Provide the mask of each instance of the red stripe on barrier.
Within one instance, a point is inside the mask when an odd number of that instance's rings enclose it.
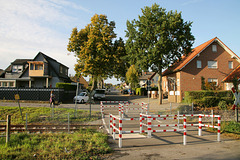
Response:
[[[163,120],[166,120],[166,118],[163,118]]]
[[[132,117],[131,120],[134,120]]]
[[[131,133],[134,133],[134,131],[131,131]]]
[[[120,132],[122,129],[122,127],[119,127]]]
[[[149,125],[151,125],[151,122],[146,123]]]
[[[113,133],[114,132],[117,130],[113,129]]]
[[[221,117],[218,117],[218,120],[221,120]]]
[[[139,126],[142,127],[142,125]]]
[[[169,115],[166,115],[167,118]]]
[[[218,133],[220,133],[220,130],[218,130]]]
[[[178,129],[174,129],[174,132],[178,131],[176,130]]]
[[[174,125],[177,126],[177,124]]]
[[[161,115],[158,115],[159,118]]]
[[[182,115],[185,116],[185,114]]]
[[[119,134],[119,138],[122,138],[122,134]]]
[[[218,125],[219,126],[221,126],[219,122]]]
[[[166,132],[166,130],[163,130],[163,132]]]
[[[142,130],[142,133],[146,132],[144,131],[146,130]]]
[[[156,118],[153,118],[153,120],[156,120]]]
[[[122,120],[119,120],[119,123],[122,123]]]
[[[169,127],[169,125],[166,125],[166,127]]]
[[[156,132],[156,130],[153,130],[153,132]]]
[[[160,127],[160,125],[157,126]]]
[[[151,128],[148,128],[148,130],[151,130]]]
[[[186,131],[185,133],[184,131],[184,135],[187,135]]]

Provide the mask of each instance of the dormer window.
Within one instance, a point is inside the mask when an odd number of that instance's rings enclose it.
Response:
[[[12,72],[19,73],[23,71],[23,66],[21,65],[13,65]]]

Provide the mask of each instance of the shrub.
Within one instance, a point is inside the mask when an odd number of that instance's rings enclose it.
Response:
[[[76,90],[77,86],[75,85],[70,84],[72,83],[64,83],[58,82],[60,83],[56,83],[56,88],[64,88],[65,91],[74,90]]]
[[[187,91],[189,92],[185,92],[185,102],[188,103],[192,103],[192,102],[197,105],[203,107],[213,107],[218,105],[218,104],[221,100],[225,100],[228,103],[232,103],[233,101],[233,95],[231,91]]]
[[[219,109],[224,110],[228,109],[227,108],[227,102],[222,100],[221,100],[218,105]]]

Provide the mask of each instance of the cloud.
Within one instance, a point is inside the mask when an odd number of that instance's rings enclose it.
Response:
[[[82,21],[68,13],[76,10],[84,14],[88,14],[92,12],[77,4],[63,0],[20,0],[0,0],[0,14],[1,12],[0,21],[0,65],[0,69],[5,69],[10,63],[16,59],[23,58],[33,58],[40,51],[44,52],[51,57],[56,58],[56,60],[70,67],[71,72],[73,72],[74,64],[77,61],[71,56],[67,56],[67,49],[68,38],[70,35],[71,28],[76,27],[72,25],[77,21],[86,24],[82,19]]]

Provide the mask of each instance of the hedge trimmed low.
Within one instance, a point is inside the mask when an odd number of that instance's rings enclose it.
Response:
[[[193,103],[202,107],[214,107],[218,105],[220,101],[226,101],[229,105],[229,103],[233,103],[234,97],[233,99],[233,95],[231,91],[215,91],[209,90],[211,91],[202,90],[204,91],[189,91],[185,92],[185,102],[189,103]]]

